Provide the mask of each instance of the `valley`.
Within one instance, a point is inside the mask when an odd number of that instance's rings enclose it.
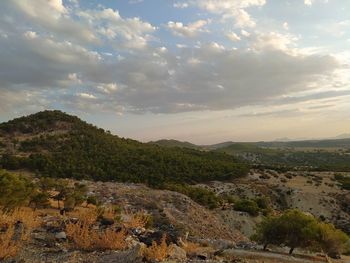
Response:
[[[263,251],[263,245],[256,237],[258,227],[264,225],[269,218],[278,218],[290,213],[297,213],[316,224],[316,232],[333,225],[345,233],[350,234],[350,201],[348,159],[348,140],[320,142],[256,143],[225,143],[214,146],[194,146],[193,144],[161,141],[144,144],[136,141],[119,137],[84,122],[77,118],[58,111],[46,111],[0,124],[0,182],[7,190],[0,190],[0,205],[5,209],[0,216],[0,222],[5,226],[0,234],[0,245],[16,246],[16,253],[3,257],[4,262],[60,262],[235,262],[268,262],[349,262],[349,256],[340,254],[350,254],[349,241],[345,234],[334,232],[334,237],[323,241],[333,245],[346,236],[347,241],[328,253],[332,259],[320,250],[320,244],[310,238],[310,243],[297,244],[292,255],[288,255],[288,244],[270,244],[267,251]],[[6,234],[16,235],[16,221],[25,226],[28,237],[5,244]],[[38,221],[29,227],[20,215],[28,215]],[[13,222],[8,211],[17,211],[18,215]]]

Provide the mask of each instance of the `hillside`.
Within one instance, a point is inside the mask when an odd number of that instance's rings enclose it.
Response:
[[[242,158],[250,162],[251,164],[268,167],[275,169],[295,170],[296,169],[316,171],[335,171],[346,172],[350,171],[350,156],[348,148],[339,146],[346,145],[346,140],[334,140],[336,141],[302,142],[278,143],[236,143],[216,150],[216,151]],[[295,145],[295,147],[291,147],[291,145]]]
[[[79,179],[89,179],[105,181],[113,180],[118,181],[145,183],[152,186],[161,186],[167,183],[193,183],[214,180],[226,180],[246,175],[248,169],[247,165],[240,162],[237,158],[221,153],[205,152],[184,148],[171,148],[141,143],[137,141],[118,137],[83,121],[78,118],[59,111],[45,111],[0,124],[0,146],[1,156],[0,163],[3,168],[12,170],[25,169],[52,177],[67,177]]]
[[[162,139],[164,140],[152,141],[148,143],[153,144],[166,147],[176,147],[194,149],[200,150],[203,148],[200,146],[196,145],[189,142],[175,140],[171,139],[172,140]]]
[[[335,139],[313,140],[294,141],[282,142],[260,142],[256,144],[259,146],[265,147],[286,148],[337,148],[350,149],[350,139],[348,138],[344,138],[340,139]]]

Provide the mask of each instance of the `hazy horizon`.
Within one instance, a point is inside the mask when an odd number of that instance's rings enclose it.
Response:
[[[120,136],[145,141],[164,139],[173,139],[200,144],[211,144],[226,141],[272,141],[279,138],[304,139],[330,138],[350,133],[350,5],[340,0],[168,0],[88,1],[70,0],[10,0],[0,2],[0,122],[46,109],[58,109],[81,118]]]

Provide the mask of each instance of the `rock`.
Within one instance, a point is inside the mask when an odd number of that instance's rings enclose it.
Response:
[[[139,227],[137,228],[132,229],[132,233],[135,235],[137,235],[137,236],[142,234],[142,233],[146,232],[146,229],[144,228]]]
[[[181,261],[183,261],[187,259],[186,251],[180,247],[174,244],[171,247],[170,252],[171,250],[169,257],[170,260],[176,260],[176,262]]]
[[[124,251],[117,252],[117,251],[102,255],[97,262],[104,263],[142,263],[143,261],[143,254],[142,252],[145,246],[144,244],[139,244],[131,249]]]
[[[66,233],[62,231],[63,232],[59,232],[55,234],[55,238],[59,240],[63,240],[67,239],[67,237]]]
[[[212,240],[208,239],[200,239],[202,240],[198,240],[198,243],[209,246],[216,250],[223,250],[227,249],[234,248],[236,247],[236,243],[232,241],[223,239]]]
[[[166,242],[168,245],[172,243],[176,245],[179,238],[176,234],[169,232],[162,231],[158,231],[152,232],[149,231],[137,237],[141,242],[146,244],[147,246],[151,246],[153,241],[154,241],[159,244],[161,242],[163,235],[166,235]]]
[[[114,224],[114,220],[112,219],[106,218],[104,217],[100,219],[100,222],[101,226],[110,226]]]

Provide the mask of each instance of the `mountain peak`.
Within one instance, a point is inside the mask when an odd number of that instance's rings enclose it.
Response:
[[[53,130],[70,130],[73,125],[79,123],[85,123],[77,117],[58,110],[46,110],[31,115],[25,116],[8,121],[0,124],[0,131],[7,133],[20,133],[24,134],[33,133],[38,133]]]

